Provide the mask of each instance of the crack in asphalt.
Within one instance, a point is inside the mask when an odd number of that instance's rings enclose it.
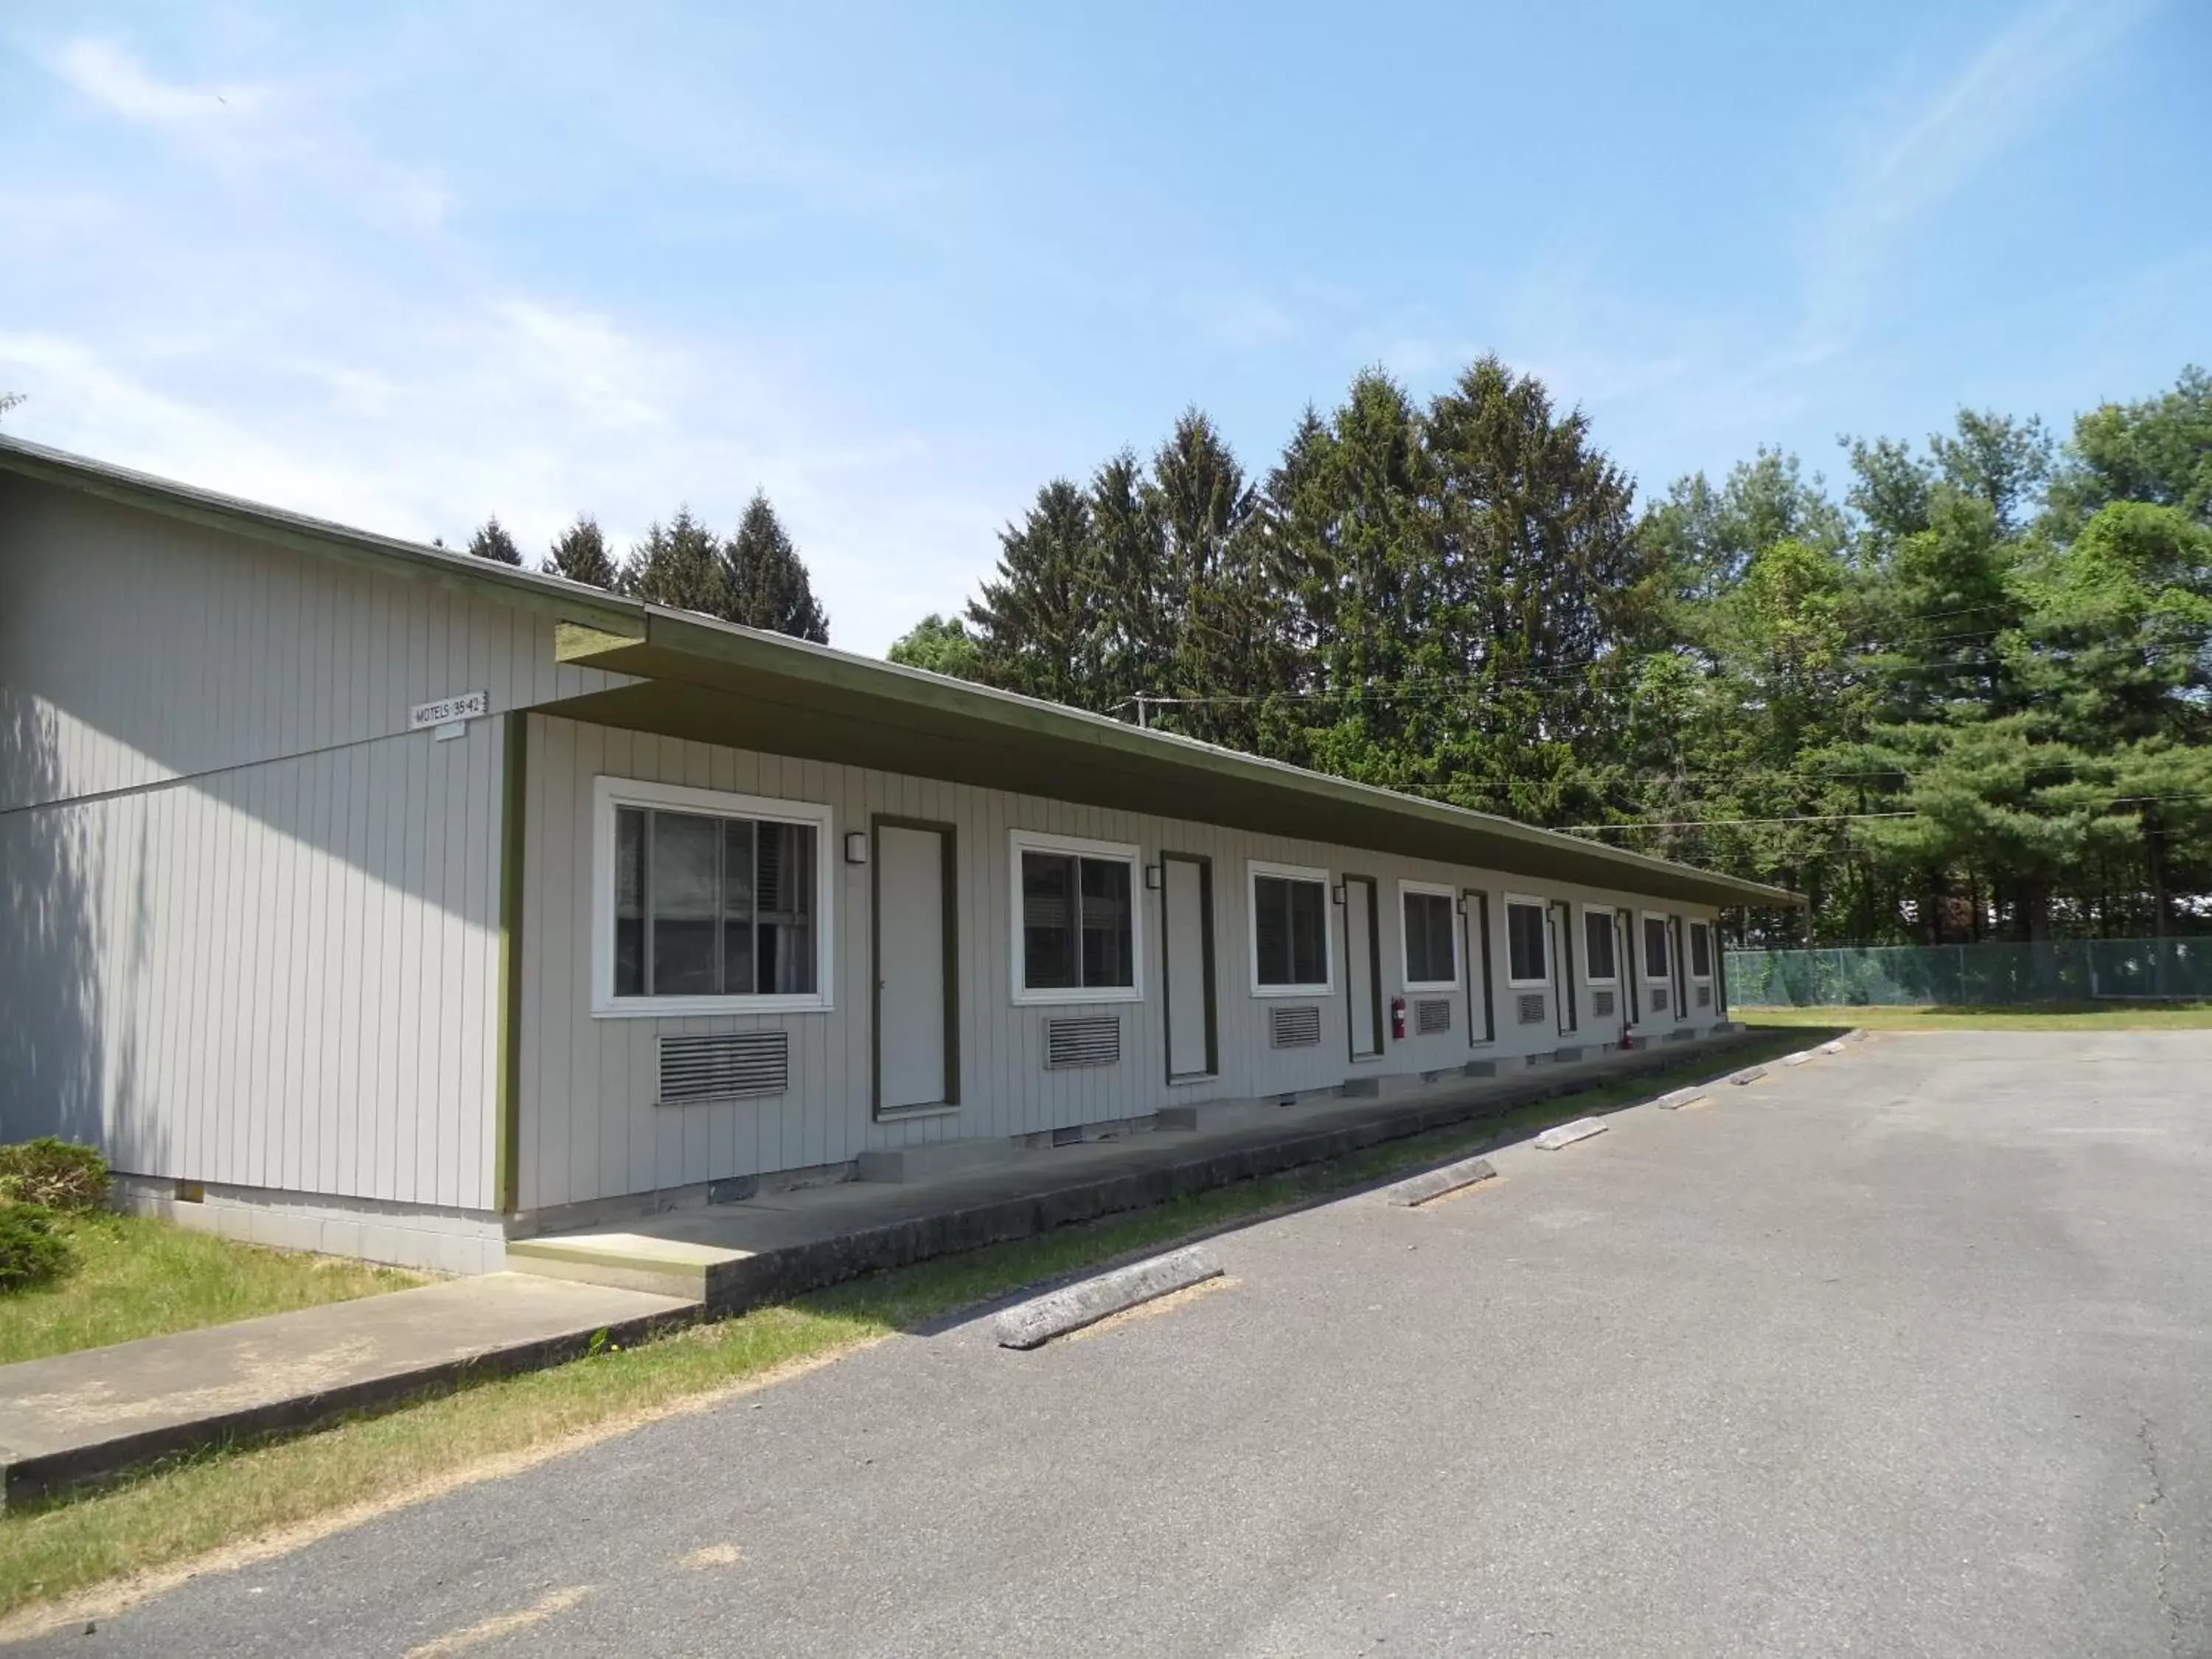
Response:
[[[2169,1650],[2180,1655],[2184,1632],[2182,1615],[2171,1599],[2169,1578],[2172,1553],[2170,1536],[2163,1525],[2149,1518],[2149,1511],[2164,1507],[2167,1495],[2160,1469],[2148,1414],[2140,1413],[2141,1420],[2136,1437],[2142,1447],[2144,1471],[2150,1486],[2150,1497],[2136,1506],[2135,1519],[2149,1531],[2157,1543],[2157,1563],[2154,1583],[2154,1595],[2169,1624]]]

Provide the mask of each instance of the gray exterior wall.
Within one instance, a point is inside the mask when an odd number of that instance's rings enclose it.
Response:
[[[1593,1020],[1589,987],[1577,983],[1580,1034],[1562,1038],[1549,1012],[1538,1025],[1518,1025],[1506,972],[1504,896],[1509,893],[1574,902],[1609,903],[1644,909],[1632,893],[1533,884],[1527,878],[943,782],[646,735],[538,714],[529,720],[520,1013],[521,1209],[544,1210],[726,1178],[840,1164],[868,1150],[951,1138],[1006,1137],[1146,1116],[1167,1104],[1330,1089],[1356,1077],[1401,1077],[1493,1056],[1511,1066],[1568,1044],[1599,1045],[1617,1035],[1616,1024]],[[671,1018],[595,1018],[591,1012],[593,779],[599,775],[830,805],[836,815],[825,855],[836,860],[839,837],[878,814],[952,823],[957,830],[961,1103],[955,1113],[878,1122],[872,1109],[869,869],[834,865],[834,1008],[828,1012]],[[1018,1006],[1011,994],[1009,830],[1019,828],[1139,845],[1147,863],[1168,850],[1212,860],[1219,1072],[1210,1080],[1170,1086],[1165,1080],[1159,894],[1141,891],[1144,1002]],[[1379,1061],[1350,1060],[1341,959],[1343,910],[1334,909],[1336,991],[1327,1000],[1252,995],[1246,860],[1255,859],[1376,878],[1384,1000],[1402,989],[1400,878],[1485,889],[1490,895],[1498,1040],[1471,1044],[1463,960],[1449,1032],[1388,1042]],[[775,1097],[670,1107],[656,1106],[656,1036],[777,1027],[791,1033],[791,1088]],[[1079,1012],[1117,1013],[1122,1022],[1120,1063],[1048,1072],[1043,1061],[1047,1020]],[[1268,1042],[1269,1007],[1318,1001],[1324,1027],[1319,1048],[1275,1049]],[[1648,1038],[1678,1028],[1673,1010],[1635,1028]],[[1710,921],[1712,911],[1669,902],[1649,908]],[[1689,1021],[1709,1025],[1718,1012],[1692,1007]]]
[[[0,902],[9,929],[0,981],[0,1136],[57,1133],[103,1145],[122,1172],[224,1186],[480,1211],[494,1203],[502,709],[621,683],[605,673],[555,665],[550,620],[398,574],[389,576],[0,473]],[[489,690],[494,714],[449,743],[406,729],[413,704],[471,689]]]

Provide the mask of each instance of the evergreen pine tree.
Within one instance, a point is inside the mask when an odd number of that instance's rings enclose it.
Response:
[[[617,585],[619,573],[596,519],[588,514],[581,514],[552,544],[544,570],[571,580],[612,591]]]
[[[722,555],[723,616],[728,620],[763,630],[779,632],[819,644],[828,644],[828,617],[812,593],[808,571],[764,493],[757,490]]]
[[[523,556],[510,533],[502,526],[495,514],[490,517],[472,534],[467,550],[475,556],[518,567],[523,564]]]
[[[652,524],[644,539],[635,547],[621,574],[620,591],[647,603],[714,616],[725,616],[726,601],[720,545],[712,532],[690,514],[687,507],[681,507],[667,525]]]
[[[979,667],[985,682],[1046,699],[1102,710],[1111,702],[1098,670],[1101,603],[1090,500],[1085,492],[1063,477],[1044,486],[1020,526],[1002,528],[996,576],[983,582],[981,595],[969,605],[966,619],[975,630]]]

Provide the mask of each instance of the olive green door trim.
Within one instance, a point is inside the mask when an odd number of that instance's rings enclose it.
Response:
[[[960,1104],[958,872],[957,826],[953,823],[878,813],[870,818],[870,919],[871,1097],[872,1115],[879,1120],[924,1115],[956,1109]],[[942,1103],[887,1112],[883,1105],[881,880],[880,831],[888,827],[939,835],[942,850],[941,896],[945,1078]]]
[[[1364,887],[1367,893],[1367,944],[1369,961],[1369,995],[1376,1048],[1364,1054],[1357,1049],[1357,1024],[1351,1016],[1352,996],[1350,905],[1345,904],[1346,984],[1347,1018],[1347,1059],[1354,1060],[1372,1060],[1387,1054],[1391,1038],[1384,1021],[1380,947],[1382,927],[1377,878],[1348,873],[1342,878],[1347,888],[1354,883]]]
[[[1496,1025],[1489,893],[1482,889],[1462,889],[1463,918],[1474,921],[1474,938],[1466,941],[1474,960],[1468,964],[1468,1025],[1469,1047],[1486,1046],[1496,1042]],[[1479,1010],[1475,1000],[1478,966],[1480,999]]]
[[[1201,911],[1201,969],[1204,977],[1204,1034],[1206,1064],[1204,1073],[1179,1074],[1174,1071],[1172,1032],[1164,1045],[1163,1063],[1165,1080],[1171,1083],[1219,1074],[1219,1062],[1217,1000],[1218,993],[1212,857],[1203,854],[1164,851],[1160,854],[1163,874],[1161,890],[1164,906],[1166,890],[1164,866],[1170,861],[1195,865],[1199,874]],[[1161,951],[1162,1006],[1165,1019],[1172,1022],[1172,971],[1168,931],[1164,916],[1158,931]]]
[[[510,1216],[518,1209],[520,1100],[521,951],[524,903],[524,856],[526,805],[528,714],[518,709],[504,715],[501,837],[499,982],[495,1158],[496,1208]]]

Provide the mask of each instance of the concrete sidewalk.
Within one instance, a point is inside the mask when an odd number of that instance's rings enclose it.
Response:
[[[1524,1104],[1716,1058],[1770,1034],[1740,1030],[1479,1079],[1458,1073],[1379,1096],[1319,1097],[1289,1106],[1249,1102],[1184,1109],[1184,1124],[1107,1141],[1026,1151],[994,1165],[908,1183],[850,1182],[681,1210],[651,1218],[508,1243],[509,1268],[696,1300],[721,1316],[861,1275],[1152,1206],[1232,1183],[1349,1155],[1388,1141],[1495,1115]]]
[[[1737,1048],[1771,1035],[1741,1031],[1482,1079],[1457,1075],[1390,1095],[1204,1107],[1185,1115],[1188,1127],[1024,1154],[990,1168],[901,1184],[855,1182],[669,1213],[642,1223],[509,1243],[511,1271],[0,1367],[0,1503],[100,1480],[185,1449],[304,1427],[467,1376],[534,1369],[580,1355],[600,1332],[624,1342],[665,1324],[740,1310],[864,1273],[1042,1232],[1332,1158],[1532,1103],[1704,1060],[1719,1075]]]
[[[696,1304],[644,1292],[502,1273],[457,1280],[0,1367],[0,1504],[99,1480],[166,1455],[240,1437],[301,1428],[461,1377],[549,1365],[585,1352],[600,1331],[623,1342],[696,1315]]]

